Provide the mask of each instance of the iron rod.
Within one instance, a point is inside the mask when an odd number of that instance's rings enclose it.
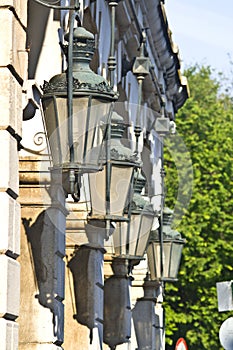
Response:
[[[160,224],[159,231],[160,249],[160,253],[161,275],[161,279],[163,279],[164,275],[164,263],[163,254],[164,250],[163,237],[163,211],[165,199],[164,190],[164,154],[163,139],[162,137],[161,148],[161,184],[162,188],[161,201],[161,209]]]
[[[135,151],[138,156],[139,150],[139,138],[142,130],[141,127],[141,122],[140,118],[141,112],[142,92],[142,83],[144,79],[144,77],[143,76],[139,76],[137,77],[138,83],[138,105],[137,110],[136,121],[134,130],[136,139],[136,149]]]
[[[110,163],[111,157],[111,120],[108,124],[107,129],[106,152],[106,215],[109,215],[110,213],[110,193],[111,175],[111,161]]]
[[[129,197],[128,214],[127,230],[126,247],[126,255],[129,255],[129,248],[130,242],[129,244],[130,238],[131,221],[132,209],[132,205],[134,189],[133,186],[135,170],[134,168],[133,170],[130,183],[129,192]]]
[[[116,7],[118,4],[118,2],[116,1],[111,1],[110,0],[109,5],[111,9],[111,36],[110,51],[108,60],[109,76],[109,81],[111,86],[114,86],[114,72],[116,67],[115,50],[115,23],[116,11]]]
[[[74,155],[73,134],[73,39],[74,23],[76,14],[74,11],[71,16],[70,25],[69,35],[68,54],[68,87],[67,85],[68,91],[68,138],[70,157],[70,162],[73,163],[74,161]]]

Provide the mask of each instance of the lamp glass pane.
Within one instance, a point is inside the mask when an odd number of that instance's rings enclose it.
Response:
[[[60,132],[60,125],[64,123],[67,117],[66,99],[60,99],[61,116],[63,117],[63,121],[59,119],[58,109],[56,98],[51,97],[49,98],[43,99],[43,106],[46,126],[47,134],[53,162],[54,165],[58,165],[62,163],[62,155],[65,151],[62,148],[62,142]],[[63,135],[67,135],[67,128],[64,128]],[[67,153],[66,149],[65,153]]]
[[[140,232],[139,232],[141,224],[141,216],[139,213],[138,215],[132,214],[130,220],[130,230],[129,239],[127,243],[129,244],[129,255],[134,256],[136,256],[137,248],[139,243],[138,240]]]
[[[133,167],[125,166],[118,166],[114,164],[112,164],[111,169],[110,202],[110,211],[111,215],[117,215],[122,216],[124,209],[127,205],[127,198],[129,193],[129,189],[131,181],[133,171]]]
[[[165,278],[169,278],[170,276],[171,257],[172,247],[172,241],[168,241],[170,242],[163,242],[163,277]]]
[[[122,166],[118,166],[112,163],[111,165],[110,184],[110,211],[109,215],[123,216],[123,211],[127,203],[126,202],[129,191],[129,188],[133,170],[133,167]],[[97,173],[93,173],[89,174],[90,191],[92,210],[92,215],[106,215],[106,165],[103,170]]]
[[[149,216],[138,214],[132,214],[130,221],[130,230],[128,235],[128,222],[118,222],[115,229],[113,236],[114,248],[116,255],[127,255],[132,256],[143,257],[147,245],[152,223],[153,219],[153,216]]]
[[[113,234],[113,239],[114,249],[115,255],[119,256],[122,255],[126,255],[127,235],[128,223],[126,222],[117,222],[116,227]]]
[[[103,136],[108,122],[110,108],[111,104],[94,98],[82,97],[73,97],[73,127],[72,134],[74,153],[74,162],[78,168],[87,167],[92,168],[97,170],[100,165],[100,154],[102,151]],[[70,162],[70,155],[68,133],[68,115],[67,100],[65,97],[43,98],[43,104],[47,133],[54,166],[67,166]]]
[[[171,255],[170,272],[170,276],[168,277],[175,278],[177,277],[180,264],[181,256],[182,254],[183,244],[177,243],[179,242],[173,242],[172,247]]]
[[[144,254],[147,246],[150,233],[153,222],[154,217],[151,215],[147,215],[146,213],[142,212],[140,216],[140,220],[139,237],[136,252],[135,250],[135,255],[137,256],[141,256],[141,258]]]
[[[106,213],[106,169],[105,165],[103,170],[98,172],[89,174],[89,185],[91,204],[91,213],[93,216],[100,215],[105,215]]]
[[[73,122],[73,131],[74,153],[75,151],[74,158],[75,162],[86,166],[91,165],[100,165],[100,154],[102,150],[101,146],[103,142],[104,131],[105,131],[109,117],[110,103],[103,103],[102,101],[92,98],[90,103],[87,98],[74,98],[73,103],[73,113],[74,117]]]
[[[161,273],[160,254],[160,246],[159,242],[151,242],[148,247],[147,250],[148,264],[152,280],[155,280],[161,277]]]
[[[130,223],[130,227],[129,236],[128,233],[128,222],[118,222],[115,229],[113,236],[114,248],[116,256],[117,255],[126,255],[135,256],[138,242],[138,236],[141,218],[140,219],[140,215],[132,215],[131,218]]]

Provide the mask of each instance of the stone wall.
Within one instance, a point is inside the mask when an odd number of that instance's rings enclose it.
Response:
[[[0,0],[0,34],[2,47],[0,54],[0,88],[1,92],[0,99],[0,195],[1,228],[0,243],[0,272],[1,278],[0,301],[0,329],[1,349],[18,349],[18,325],[16,321],[19,314],[20,294],[20,265],[17,259],[20,253],[20,206],[17,200],[19,192],[18,169],[18,143],[21,137],[22,123],[22,97],[23,85],[26,74],[27,66],[26,35],[26,17],[27,11],[24,1]]]

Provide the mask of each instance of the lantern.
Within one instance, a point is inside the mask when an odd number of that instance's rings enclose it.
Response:
[[[125,128],[125,125],[122,117],[115,112],[113,112],[111,122],[111,138],[105,141],[105,150],[103,162],[103,170],[97,173],[93,173],[89,174],[90,195],[91,201],[91,218],[100,219],[106,219],[114,221],[124,220],[123,215],[124,208],[127,204],[127,200],[130,196],[130,190],[133,179],[133,175],[134,169],[140,167],[140,163],[136,155],[128,148],[123,145],[121,141]]]
[[[123,222],[118,222],[115,230],[113,235],[114,247],[116,256],[121,256],[129,258],[142,258],[145,252],[147,245],[154,218],[154,213],[153,208],[149,201],[142,197],[141,193],[142,189],[145,185],[146,180],[145,180],[144,176],[135,174],[134,181],[134,194],[128,210],[130,211],[129,221]]]
[[[168,208],[164,208],[163,225],[163,233],[161,239],[159,236],[158,231],[153,232],[151,238],[147,251],[148,263],[152,281],[153,280],[174,281],[178,278],[177,277],[183,248],[185,241],[181,236],[179,232],[171,229],[171,224],[173,211]]]
[[[90,150],[98,145],[102,145],[104,132],[110,119],[111,102],[116,100],[117,96],[104,78],[96,74],[90,69],[89,64],[94,53],[94,36],[83,28],[79,27],[74,29],[73,35],[65,35],[65,40],[70,41],[68,46],[64,46],[64,51],[68,59],[68,71],[51,78],[49,82],[44,82],[42,102],[48,139],[52,157],[53,165],[53,169],[58,169],[64,174],[70,174],[71,178],[81,173],[87,173],[100,170],[101,168],[100,154],[92,159]],[[72,52],[71,58],[68,53]],[[101,153],[101,146],[99,149]]]

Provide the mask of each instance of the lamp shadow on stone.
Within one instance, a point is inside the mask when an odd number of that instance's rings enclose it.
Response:
[[[62,254],[56,250],[57,230],[51,219],[49,212],[52,208],[48,208],[40,213],[34,222],[30,225],[32,219],[22,218],[23,224],[29,245],[32,263],[35,275],[35,280],[38,292],[35,296],[38,300],[39,304],[51,310],[53,317],[53,333],[57,340],[55,344],[61,344],[63,340],[64,323],[63,319],[64,311],[64,305],[61,303],[64,298],[64,286],[63,279],[64,275],[63,258]],[[55,277],[59,275],[61,276],[60,280]]]
[[[76,312],[74,319],[79,323],[89,328],[90,330],[90,345],[92,342],[93,329],[97,327],[99,336],[101,339],[100,343],[102,343],[103,331],[103,279],[102,275],[103,263],[103,256],[106,250],[102,248],[92,247],[87,244],[79,247],[75,252],[68,264],[68,267],[71,271],[73,277],[75,298]]]

